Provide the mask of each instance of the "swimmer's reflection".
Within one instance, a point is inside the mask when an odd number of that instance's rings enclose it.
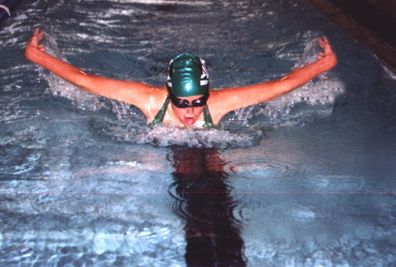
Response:
[[[175,181],[173,185],[173,195],[175,199],[174,206],[175,213],[185,220],[185,236],[187,244],[185,258],[187,266],[246,266],[246,262],[243,254],[244,243],[240,235],[239,228],[240,225],[233,215],[232,209],[238,204],[230,198],[230,190],[227,184],[228,175],[223,169],[224,163],[221,159],[217,150],[213,149],[173,148],[169,158],[173,163],[175,170],[173,174]]]

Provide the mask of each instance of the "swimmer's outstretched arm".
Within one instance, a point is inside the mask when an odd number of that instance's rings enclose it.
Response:
[[[25,57],[30,61],[46,69],[63,79],[85,90],[95,94],[137,106],[150,120],[152,111],[152,109],[157,111],[158,109],[155,104],[157,102],[155,98],[160,97],[164,97],[165,93],[160,88],[156,88],[139,82],[129,81],[124,81],[111,79],[86,73],[80,69],[72,65],[46,53],[44,46],[40,42],[44,36],[44,32],[39,29],[36,29],[26,46],[25,51]]]
[[[229,112],[237,109],[261,103],[266,102],[282,95],[286,94],[308,82],[317,76],[333,68],[337,63],[337,58],[327,38],[323,37],[318,39],[318,45],[322,48],[322,52],[318,54],[316,61],[294,70],[280,79],[236,88],[227,88],[211,92],[211,96],[208,100],[214,122],[216,123],[221,120],[221,118]]]

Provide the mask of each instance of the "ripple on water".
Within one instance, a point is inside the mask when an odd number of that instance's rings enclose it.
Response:
[[[290,216],[297,221],[304,222],[311,222],[315,220],[316,218],[316,214],[314,210],[308,207],[302,206],[296,206],[298,207],[293,207],[290,211]]]
[[[119,249],[123,244],[124,237],[123,234],[118,233],[98,232],[97,232],[94,237],[93,244],[93,250],[98,254],[102,254],[106,251],[115,251]]]
[[[264,242],[257,240],[247,241],[245,245],[246,249],[245,253],[249,261],[252,266],[339,266],[393,266],[396,258],[394,253],[395,245],[388,242],[384,243],[374,239],[358,239],[352,236],[346,236],[334,242],[328,243],[323,243],[317,240],[290,241],[280,241],[276,243]]]
[[[243,163],[239,163],[234,166],[233,169],[235,171],[240,175],[244,177],[261,177],[259,178],[268,177],[276,177],[280,175],[283,175],[288,172],[289,169],[288,166],[284,166],[280,164],[275,163],[257,162],[247,162]]]
[[[11,103],[12,104],[3,104],[2,102],[2,107],[0,111],[0,122],[3,124],[22,123],[28,121],[28,122],[32,120],[41,116],[41,115],[40,111],[33,109],[22,107],[18,104],[15,105]]]
[[[33,250],[31,247],[26,244],[16,244],[4,248],[1,250],[1,254],[0,255],[4,253],[7,257],[8,258],[15,262],[22,262],[31,257]]]
[[[32,266],[36,262],[41,266],[65,266],[69,264],[73,266],[81,266],[93,261],[92,266],[156,266],[160,258],[167,256],[167,263],[159,266],[170,266],[169,262],[182,259],[181,250],[184,243],[183,235],[175,234],[172,228],[176,226],[179,230],[182,225],[166,220],[154,220],[151,225],[146,223],[140,227],[135,221],[128,230],[123,224],[119,227],[113,227],[113,221],[104,222],[97,231],[86,228],[88,222],[82,222],[82,225],[73,229],[66,229],[65,222],[61,222],[60,228],[54,225],[53,230],[24,230],[19,228],[13,232],[4,233],[7,239],[8,247],[0,246],[0,264],[5,263],[17,262],[25,266]],[[35,227],[48,228],[47,222]],[[115,264],[122,258],[127,261],[122,264]],[[140,264],[144,261],[150,261],[148,265]]]
[[[365,185],[365,181],[363,177],[356,176],[340,175],[320,175],[309,178],[310,184],[313,188],[319,191],[332,192],[355,192],[363,189],[364,185]]]
[[[0,160],[0,177],[8,179],[13,176],[22,175],[27,173],[31,171],[37,167],[39,163],[41,157],[41,153],[39,151],[21,147],[19,146],[10,146],[4,147],[2,149],[5,155]]]

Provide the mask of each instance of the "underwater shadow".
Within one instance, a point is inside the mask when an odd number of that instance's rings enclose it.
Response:
[[[173,206],[174,213],[185,221],[184,227],[186,243],[185,261],[187,266],[246,266],[247,264],[244,255],[244,242],[240,234],[241,223],[233,216],[233,209],[239,204],[230,197],[230,189],[228,185],[228,175],[224,170],[225,162],[220,158],[220,154],[215,148],[203,149],[195,148],[173,147],[167,157],[174,167],[173,178],[174,176],[174,182],[170,187],[169,191],[174,199]]]

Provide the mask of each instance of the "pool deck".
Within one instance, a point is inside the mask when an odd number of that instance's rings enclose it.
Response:
[[[374,51],[381,61],[396,73],[396,0],[307,0],[311,3],[331,20],[342,28],[358,41],[365,44]]]

